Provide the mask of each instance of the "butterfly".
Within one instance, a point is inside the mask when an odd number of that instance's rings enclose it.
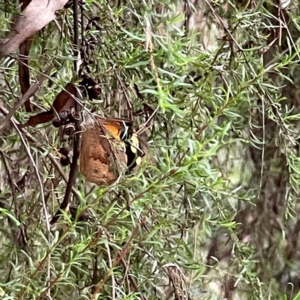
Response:
[[[83,130],[81,138],[80,170],[87,180],[98,185],[109,185],[116,181],[120,175],[130,173],[137,165],[141,163],[142,157],[144,157],[147,151],[147,146],[133,129],[133,122],[125,119],[109,118],[102,118],[98,117],[94,120],[83,124]]]
[[[101,124],[113,137],[119,141],[121,140],[125,142],[126,149],[126,153],[129,159],[129,163],[128,166],[130,166],[132,162],[133,158],[133,155],[139,154],[139,159],[141,157],[140,156],[144,156],[143,150],[139,147],[140,145],[141,140],[136,132],[135,133],[132,127],[133,123],[134,122],[124,119],[114,118],[116,119],[101,119],[100,122]]]
[[[123,141],[131,137],[133,130],[132,128],[133,122],[129,120],[118,118],[100,118],[99,121],[101,126],[103,126],[108,133],[112,135],[112,137],[118,140],[123,140]]]

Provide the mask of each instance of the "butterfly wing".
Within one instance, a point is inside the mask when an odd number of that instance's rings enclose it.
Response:
[[[142,159],[147,154],[147,143],[143,142],[141,138],[132,130],[132,122],[124,119],[101,118],[97,118],[95,122],[86,124],[82,135],[80,161],[80,170],[87,180],[98,185],[109,185],[116,181],[120,174],[132,171],[136,166],[140,164]]]
[[[107,139],[102,127],[95,124],[88,124],[82,134],[81,142],[80,165],[80,171],[86,178],[90,182],[100,185],[108,185],[113,183],[123,171],[127,163],[127,157],[123,150],[123,148]]]
[[[129,138],[132,134],[132,126],[133,122],[125,119],[110,118],[106,118],[106,119],[103,118],[99,120],[100,123],[111,136],[117,140],[124,140]]]

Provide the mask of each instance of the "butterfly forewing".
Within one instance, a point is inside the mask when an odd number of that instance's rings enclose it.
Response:
[[[108,119],[100,119],[100,123],[110,135],[114,138],[118,140],[124,140],[129,139],[132,133],[132,122],[128,120],[118,119],[110,119],[106,118]]]

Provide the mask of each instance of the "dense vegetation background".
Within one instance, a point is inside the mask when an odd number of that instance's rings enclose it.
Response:
[[[0,69],[0,244],[0,299],[9,299],[157,299],[300,299],[300,257],[298,235],[300,229],[299,208],[300,165],[298,140],[299,136],[299,1],[145,1],[109,1],[87,0],[79,2],[79,45],[74,47],[74,37],[77,33],[73,18],[72,0],[55,12],[57,17],[16,50],[2,58]],[[21,129],[15,124],[24,124],[30,116],[50,108],[56,96],[68,82],[79,82],[74,67],[75,53],[80,53],[84,69],[99,81],[101,92],[95,100],[84,99],[84,119],[93,111],[102,116],[135,117],[135,128],[145,122],[145,109],[155,113],[154,124],[145,133],[150,153],[138,171],[107,187],[99,187],[88,183],[78,172],[70,202],[79,206],[79,211],[89,211],[89,221],[74,220],[66,212],[53,227],[49,222],[65,196],[69,169],[60,165],[58,149],[72,142],[61,140],[59,132],[50,123]],[[17,2],[0,0],[1,48],[12,30],[12,24],[22,15],[21,11],[30,1]],[[37,90],[27,103],[16,110],[12,110],[27,89],[42,78]],[[15,113],[8,124],[4,118],[10,111]],[[41,16],[46,15],[47,7],[39,7]]]

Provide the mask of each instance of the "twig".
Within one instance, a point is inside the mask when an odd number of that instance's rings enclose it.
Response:
[[[38,181],[40,185],[41,195],[43,208],[45,216],[46,225],[50,238],[50,226],[48,220],[48,214],[45,201],[44,193],[44,189],[42,181],[40,176],[39,171],[33,158],[31,154],[30,149],[26,143],[26,142],[22,134],[22,133],[15,122],[13,120],[12,122],[13,124],[18,133],[23,144],[32,163],[35,170]]]
[[[114,260],[111,271],[116,267],[125,256],[128,252],[130,250],[130,246],[135,236],[137,235],[139,227],[136,227],[133,231],[133,232],[129,240],[124,247],[122,251],[119,252],[119,253]],[[108,272],[108,273],[104,278],[100,280],[96,286],[94,291],[90,299],[91,300],[97,299],[95,298],[98,296],[96,296],[101,290],[105,283],[109,278],[111,274],[111,272]]]
[[[38,181],[40,186],[40,190],[42,201],[42,205],[45,217],[46,226],[47,230],[48,244],[48,250],[50,250],[51,245],[50,241],[52,235],[51,234],[50,225],[48,219],[48,213],[45,200],[44,193],[44,188],[38,168],[31,154],[30,149],[26,143],[21,131],[18,127],[16,123],[13,120],[12,122],[15,128],[18,133],[23,144],[32,163],[35,170]],[[49,255],[47,271],[47,280],[50,280],[51,275],[50,266],[50,259],[51,252]]]
[[[135,280],[131,274],[129,274],[128,277],[131,284],[132,285],[135,292],[139,292],[139,289]],[[130,266],[127,264],[124,258],[121,258],[121,264],[123,265],[124,269],[129,269],[130,271]],[[140,296],[142,300],[147,300],[147,298],[141,293],[140,292]]]
[[[16,199],[17,199],[16,194],[15,183],[13,182],[11,174],[8,166],[6,160],[4,153],[1,151],[0,150],[0,155],[3,162],[4,167],[8,177],[8,181],[12,192],[13,203],[15,211],[16,216],[20,223],[22,223],[21,220],[20,214]],[[21,227],[22,237],[23,235],[23,240],[25,240],[27,239],[23,229]],[[8,222],[11,223],[10,217],[9,219],[8,217]]]
[[[77,171],[77,162],[79,159],[80,134],[80,128],[79,130],[80,125],[80,121],[76,121],[75,125],[76,131],[74,135],[73,146],[73,156],[72,161],[70,167],[69,179],[68,181],[66,190],[63,202],[61,204],[59,209],[55,215],[52,219],[50,223],[51,225],[55,224],[58,220],[61,213],[61,210],[65,210],[67,207],[69,203],[70,195],[72,191],[73,187],[75,183]],[[78,105],[76,101],[75,107],[77,105]]]
[[[8,177],[8,182],[11,188],[13,201],[14,201],[14,204],[16,204],[16,196],[15,185],[12,179],[11,174],[9,169],[3,152],[1,151],[0,150],[0,155],[4,165],[4,167]]]
[[[116,287],[115,287],[116,285],[115,276],[114,276],[112,260],[110,250],[109,245],[107,241],[107,239],[105,243],[105,244],[107,252],[108,260],[108,267],[112,270],[111,273],[112,289],[112,300],[115,300],[116,298]]]
[[[74,23],[73,26],[74,36],[74,40],[73,44],[74,50],[73,49],[75,59],[74,60],[74,70],[76,75],[78,74],[79,70],[79,65],[80,61],[79,56],[79,50],[78,52],[79,46],[79,39],[78,26],[79,28],[78,19],[78,0],[73,0],[73,19]],[[83,27],[83,24],[82,25]]]
[[[70,198],[71,192],[76,180],[77,170],[77,163],[79,159],[80,145],[80,133],[81,129],[80,126],[81,122],[81,118],[75,121],[75,133],[73,137],[73,156],[72,161],[70,167],[69,178],[63,202],[61,204],[59,209],[54,216],[51,221],[51,225],[55,224],[58,220],[62,210],[64,210],[68,207]],[[79,45],[78,24],[78,0],[74,0],[73,5],[73,9],[74,15],[73,13],[74,25],[74,39],[73,46],[75,47],[74,52],[75,59],[74,62],[74,70],[77,75],[79,70],[78,66],[79,60],[78,53],[79,55],[78,49]],[[81,116],[81,105],[75,100],[75,110],[78,115]],[[74,99],[78,98],[80,94],[78,89]]]
[[[0,126],[0,131],[6,128],[6,127],[14,114],[30,97],[34,95],[39,88],[40,86],[47,77],[44,75],[49,75],[52,69],[52,64],[50,64],[46,69],[45,74],[41,74],[38,78],[37,82],[32,85],[31,86],[28,90],[22,97],[20,101],[16,103],[12,109],[9,112],[1,123]]]
[[[39,145],[38,141],[25,129],[23,127],[20,131],[28,138],[28,140],[35,144],[39,150],[45,153],[47,153],[47,157],[49,158],[51,162],[62,177],[65,182],[67,183],[68,181],[66,174],[65,174],[60,165],[52,154],[47,151],[47,149],[40,145]],[[78,192],[73,186],[72,191],[73,193],[76,198],[80,201],[80,197]],[[5,108],[0,105],[0,111],[3,115],[7,115],[9,113],[8,112]],[[19,125],[19,123],[13,118],[10,119],[16,124]]]

